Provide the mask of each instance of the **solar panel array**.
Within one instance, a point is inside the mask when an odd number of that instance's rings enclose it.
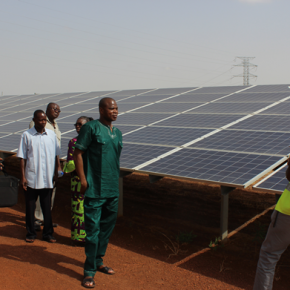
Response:
[[[284,191],[284,190],[288,184],[289,183],[285,177],[286,167],[287,169],[287,164],[285,164],[264,179],[260,182],[255,185],[254,188],[260,189],[264,191],[264,190],[276,192],[280,193]]]
[[[121,157],[121,166],[123,170],[146,172],[153,175],[168,176],[174,176],[237,186],[247,186],[254,180],[276,167],[286,159],[285,155],[289,153],[290,126],[288,120],[288,109],[290,102],[290,92],[289,85],[265,85],[249,87],[240,86],[222,87],[187,88],[154,89],[95,92],[86,92],[55,94],[8,96],[0,97],[1,102],[0,115],[0,150],[17,151],[21,133],[27,129],[33,113],[37,109],[45,110],[48,102],[56,102],[61,108],[61,113],[57,121],[62,133],[62,157],[66,157],[67,145],[68,141],[76,135],[73,125],[79,116],[84,115],[98,119],[98,101],[105,96],[112,97],[117,101],[119,109],[119,116],[114,125],[120,129],[123,133],[124,148]]]

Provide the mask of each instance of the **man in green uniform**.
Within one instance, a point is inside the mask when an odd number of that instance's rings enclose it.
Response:
[[[100,119],[89,122],[83,125],[80,132],[75,146],[74,159],[76,170],[81,182],[81,192],[85,193],[84,208],[86,239],[85,247],[86,259],[84,267],[84,279],[82,285],[87,288],[93,288],[95,285],[94,276],[97,271],[112,275],[115,272],[111,268],[104,266],[102,258],[105,254],[109,239],[115,225],[118,209],[119,187],[119,161],[122,148],[122,134],[120,130],[112,126],[112,121],[117,120],[118,108],[115,100],[111,98],[102,98],[99,103]]]

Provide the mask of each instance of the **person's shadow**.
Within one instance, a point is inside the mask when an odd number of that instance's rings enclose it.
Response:
[[[17,261],[18,262],[23,262],[38,265],[42,267],[51,269],[55,271],[60,274],[64,274],[80,281],[83,279],[83,275],[73,270],[60,265],[64,263],[74,265],[83,268],[83,263],[75,259],[67,257],[67,256],[59,254],[46,251],[47,248],[43,246],[29,245],[14,246],[12,245],[1,244],[0,251],[0,257]]]

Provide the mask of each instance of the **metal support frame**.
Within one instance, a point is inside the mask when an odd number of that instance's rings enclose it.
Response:
[[[222,241],[226,239],[227,239],[228,233],[228,220],[229,202],[229,193],[235,189],[234,187],[222,186],[221,187],[221,210],[220,229],[220,236]]]
[[[154,182],[158,181],[164,177],[162,176],[149,175],[149,179],[150,183],[154,183]]]
[[[118,217],[124,216],[123,215],[123,177],[127,176],[128,175],[132,173],[130,172],[124,171],[120,171],[119,180],[119,194],[118,211]]]

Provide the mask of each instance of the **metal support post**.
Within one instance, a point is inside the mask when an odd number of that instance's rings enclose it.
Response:
[[[118,211],[118,217],[124,216],[123,215],[123,177],[119,177],[119,196]]]
[[[118,212],[118,217],[124,216],[123,215],[123,177],[124,177],[131,174],[133,172],[125,171],[120,171],[119,180],[119,195]]]
[[[220,230],[221,234],[220,236],[222,241],[226,239],[228,235],[228,220],[229,202],[229,193],[235,189],[234,187],[221,186],[221,211]]]

